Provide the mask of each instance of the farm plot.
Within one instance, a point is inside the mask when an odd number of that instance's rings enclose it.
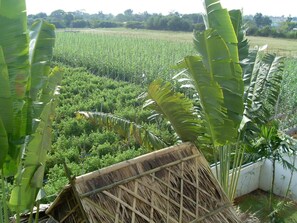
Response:
[[[57,41],[54,58],[57,61],[62,62],[75,67],[86,67],[91,71],[101,76],[106,76],[118,80],[122,80],[137,83],[142,83],[146,81],[151,81],[157,77],[161,77],[165,79],[169,78],[176,72],[171,67],[185,56],[190,54],[194,54],[193,44],[189,41],[176,41],[152,38],[149,36],[146,37],[137,35],[118,35],[112,32],[57,32]]]

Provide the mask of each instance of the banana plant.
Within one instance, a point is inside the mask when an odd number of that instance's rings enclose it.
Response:
[[[50,70],[50,63],[52,56],[55,38],[54,26],[41,20],[35,22],[29,31],[27,27],[26,7],[25,0],[2,0],[0,6],[0,28],[1,32],[0,41],[0,102],[1,106],[0,115],[0,167],[2,180],[7,177],[14,176],[14,182],[12,192],[10,196],[9,206],[17,215],[26,210],[30,210],[33,206],[37,194],[42,185],[46,153],[50,147],[50,128],[55,102],[54,98],[58,92],[56,87],[60,81],[61,77],[61,71],[57,68]],[[8,219],[6,215],[0,221]],[[4,200],[1,205],[7,205]]]

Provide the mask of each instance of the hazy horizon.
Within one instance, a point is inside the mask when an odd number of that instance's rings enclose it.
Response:
[[[149,13],[161,13],[165,15],[171,12],[178,12],[182,14],[199,13],[204,12],[203,4],[201,0],[197,0],[171,1],[169,5],[166,1],[148,0],[127,0],[123,1],[119,0],[71,0],[73,1],[65,0],[61,1],[57,0],[53,0],[49,1],[45,0],[27,0],[27,14],[36,14],[40,12],[43,12],[49,15],[53,11],[61,9],[67,12],[76,11],[84,11],[91,14],[101,11],[105,14],[110,14],[116,15],[123,12],[128,9],[132,9],[134,13],[142,13],[146,11]],[[295,0],[282,0],[280,5],[279,1],[265,0],[221,0],[222,6],[228,9],[242,9],[244,15],[253,15],[257,13],[261,13],[268,16],[283,16],[287,17],[289,16],[296,17],[297,15],[296,7],[293,6]]]

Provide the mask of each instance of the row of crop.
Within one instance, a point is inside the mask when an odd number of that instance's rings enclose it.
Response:
[[[297,112],[296,114],[297,106],[297,62],[296,58],[285,59],[283,80],[279,102],[277,108],[277,112],[279,117],[281,121],[280,123],[280,127],[285,131],[292,129],[297,127]]]
[[[118,80],[122,80],[137,83],[146,83],[158,77],[170,77],[174,72],[171,67],[185,56],[193,53],[193,47],[190,42],[186,42],[167,40],[160,40],[147,37],[117,35],[113,33],[101,32],[58,32],[55,52],[54,56],[56,61],[62,62],[77,67],[85,67],[101,76],[106,76]]]

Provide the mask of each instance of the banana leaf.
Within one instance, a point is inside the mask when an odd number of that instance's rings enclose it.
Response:
[[[3,123],[1,117],[0,118],[0,169],[2,169],[4,163],[8,152],[8,147],[9,149],[7,134]]]
[[[230,55],[233,61],[233,62],[237,63],[239,62],[238,49],[237,45],[238,43],[237,36],[232,23],[228,10],[223,8],[222,7],[219,0],[205,0],[205,7],[207,15],[207,22],[206,27],[209,29],[213,29],[217,31],[219,35],[223,38],[230,52]]]
[[[52,58],[53,54],[53,50],[55,42],[55,30],[54,25],[48,23],[42,20],[36,20],[30,28],[30,38],[29,59],[31,67],[31,75],[30,92],[30,96],[33,101],[37,99],[37,95],[44,84],[50,72],[50,62]]]
[[[265,54],[261,48],[255,51],[257,52],[252,52],[249,58],[245,63],[244,75],[245,85],[245,92],[244,96],[245,104],[245,113],[249,119],[254,121],[254,123],[259,123],[264,124],[270,121],[274,111],[280,92],[280,88],[282,80],[283,72],[282,74],[283,66],[283,58],[277,56],[273,54]]]
[[[230,10],[229,13],[232,23],[235,33],[237,37],[238,42],[238,46],[239,60],[241,61],[247,58],[249,54],[249,44],[247,39],[245,36],[245,30],[243,29],[242,18],[242,14],[240,10]]]
[[[29,210],[34,203],[36,197],[39,190],[42,186],[46,159],[47,153],[51,147],[51,125],[53,113],[54,106],[54,102],[52,101],[45,106],[40,118],[40,121],[36,130],[34,134],[31,136],[26,149],[25,157],[23,163],[23,169],[19,174],[15,176],[15,185],[12,190],[10,199],[9,203],[11,210],[19,212]]]
[[[209,29],[200,34],[196,32],[195,39],[195,44],[201,56],[188,56],[177,66],[180,68],[186,68],[189,74],[189,77],[199,96],[200,101],[206,121],[206,128],[208,133],[211,137],[214,145],[223,145],[228,142],[235,142],[239,126],[242,119],[243,109],[243,83],[241,75],[241,69],[239,64],[233,62],[229,52],[228,47],[223,39],[215,30]]]
[[[2,88],[5,84],[5,95],[1,92],[0,99],[2,103],[6,102],[7,107],[1,111],[1,117],[7,132],[7,136],[9,140],[9,148],[3,168],[3,172],[5,176],[10,176],[15,174],[20,160],[21,148],[25,138],[27,129],[27,112],[28,102],[26,95],[27,84],[30,72],[29,71],[29,61],[28,57],[29,53],[29,45],[27,29],[25,0],[2,0],[0,7],[0,25],[1,29],[0,42],[1,51],[0,55],[1,77],[1,82]],[[9,86],[7,82],[7,74],[8,76]]]

